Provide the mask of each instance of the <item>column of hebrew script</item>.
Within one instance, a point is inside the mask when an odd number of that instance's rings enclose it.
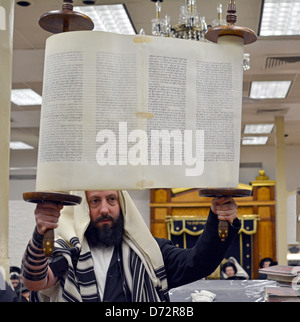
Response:
[[[205,161],[216,161],[220,162],[233,161],[235,156],[234,141],[234,112],[235,106],[233,103],[233,96],[231,90],[233,86],[232,81],[233,77],[232,72],[232,68],[230,63],[209,62],[198,61],[196,66],[197,74],[196,88],[197,98],[197,118],[196,116],[197,128],[204,129],[205,139]]]
[[[185,128],[185,113],[182,112],[186,105],[186,88],[187,58],[153,55],[149,55],[148,72],[148,111],[154,116],[147,120],[147,133],[149,138],[155,135],[155,130],[163,129],[159,134],[157,144],[149,145],[148,152],[151,157],[151,164],[159,164],[160,160],[162,164],[170,165],[171,161],[174,162],[174,158],[182,158],[181,148],[182,144],[182,132]],[[161,140],[167,138],[167,136],[171,136],[169,140]],[[171,139],[173,143],[171,148]],[[163,145],[164,142],[169,144]]]
[[[83,83],[83,52],[77,51],[70,52],[53,54],[47,58],[47,63],[45,67],[45,73],[44,82],[47,86],[43,92],[43,106],[41,126],[43,130],[40,134],[39,162],[71,161],[80,161],[82,158],[82,118],[83,114],[82,107]]]

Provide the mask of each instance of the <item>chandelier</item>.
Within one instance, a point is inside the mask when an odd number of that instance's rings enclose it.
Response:
[[[222,4],[217,5],[217,19],[212,21],[211,25],[207,26],[204,16],[199,16],[197,8],[196,0],[181,0],[179,14],[178,24],[171,26],[170,23],[170,16],[167,15],[163,18],[161,18],[161,4],[164,0],[150,0],[155,2],[156,13],[156,17],[152,21],[152,35],[156,36],[173,37],[185,39],[189,39],[201,41],[205,41],[205,34],[210,26],[214,26],[226,24],[226,21],[222,19]]]
[[[181,0],[180,4],[178,24],[172,26],[170,23],[170,16],[166,15],[163,19],[161,16],[162,0],[150,0],[155,2],[155,7],[156,17],[152,21],[152,36],[170,37],[193,40],[204,42],[208,40],[205,37],[206,32],[212,27],[220,26],[228,24],[222,16],[222,5],[220,2],[216,9],[216,19],[211,22],[208,26],[205,19],[205,16],[200,16],[197,9],[196,0]],[[250,70],[250,54],[245,53],[243,66],[244,70]],[[230,0],[229,5],[233,5]]]

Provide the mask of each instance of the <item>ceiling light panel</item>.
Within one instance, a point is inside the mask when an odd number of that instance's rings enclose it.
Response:
[[[269,36],[292,35],[300,35],[300,0],[264,0],[259,33],[260,36]]]
[[[86,15],[91,18],[95,25],[94,30],[97,31],[103,31],[112,32],[120,34],[136,34],[135,30],[133,26],[130,18],[124,5],[122,4],[117,4],[113,5],[108,5],[86,6],[74,7],[74,11],[80,12]]]
[[[267,136],[251,136],[247,137],[243,137],[242,140],[242,145],[263,145],[267,144],[269,137]]]
[[[25,143],[21,141],[11,141],[10,144],[10,149],[15,150],[23,150],[34,149],[34,147]]]
[[[244,128],[244,134],[268,134],[272,133],[274,126],[274,124],[246,124]]]
[[[286,98],[287,95],[289,91],[292,81],[252,81],[251,84],[250,94],[250,98],[257,99],[279,99]]]
[[[31,89],[13,89],[11,92],[11,101],[15,104],[19,106],[24,106],[41,105],[42,101],[42,97]]]

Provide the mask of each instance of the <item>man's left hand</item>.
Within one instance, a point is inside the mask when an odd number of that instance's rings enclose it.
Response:
[[[218,217],[219,220],[223,220],[228,221],[231,225],[235,219],[237,218],[237,206],[233,198],[231,197],[215,197],[212,202],[211,209]]]

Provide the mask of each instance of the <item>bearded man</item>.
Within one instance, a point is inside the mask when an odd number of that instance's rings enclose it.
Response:
[[[61,206],[49,203],[39,203],[35,209],[36,227],[32,237],[25,251],[22,267],[23,282],[28,289],[32,290],[33,300],[38,301],[44,300],[73,302],[80,301],[146,302],[169,301],[168,290],[192,282],[210,275],[219,265],[240,229],[240,222],[237,218],[237,206],[232,198],[215,198],[212,203],[209,215],[203,232],[199,237],[195,246],[189,250],[176,247],[168,240],[153,237],[139,212],[135,206],[127,191],[87,191],[71,193],[82,196],[82,203],[78,206],[65,208]],[[43,252],[42,240],[46,230],[58,228],[54,251],[50,259],[46,258]],[[225,220],[229,222],[229,232],[225,242],[220,241],[218,234],[218,220]]]

